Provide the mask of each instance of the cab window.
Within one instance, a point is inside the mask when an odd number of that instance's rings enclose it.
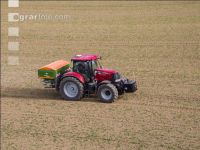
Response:
[[[97,67],[98,69],[98,65],[96,60],[93,60],[92,63],[92,71],[94,72]]]

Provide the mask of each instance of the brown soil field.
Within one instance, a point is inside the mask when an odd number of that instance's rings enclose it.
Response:
[[[82,2],[76,1],[20,1],[20,8],[7,8],[7,2],[3,1],[1,8],[2,17],[1,44],[1,149],[6,150],[39,150],[60,149],[67,150],[82,149],[86,150],[101,149],[111,150],[116,149],[132,150],[136,149],[159,150],[177,149],[186,150],[200,150],[200,1],[172,1],[166,2],[152,1],[86,1]],[[135,77],[138,83],[138,91],[120,96],[119,100],[111,104],[100,103],[96,97],[85,98],[76,102],[62,100],[59,94],[53,89],[45,89],[37,76],[37,68],[59,59],[69,60],[74,54],[93,53],[101,55],[103,66],[117,70],[130,79]],[[30,20],[8,23],[8,12],[17,12],[21,14],[34,14],[69,15],[68,20]],[[20,37],[8,37],[8,26],[18,26],[20,30]],[[20,41],[20,51],[8,51],[8,41]],[[19,56],[19,65],[8,65],[8,56]]]

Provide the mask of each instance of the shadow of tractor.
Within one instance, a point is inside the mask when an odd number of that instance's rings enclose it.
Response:
[[[64,100],[60,95],[55,89],[45,88],[12,88],[4,88],[6,89],[2,89],[1,93],[1,97],[4,98],[8,97],[9,98],[18,98],[29,99],[46,100]],[[81,100],[81,102],[100,102],[97,97],[96,95],[92,94],[88,95],[85,95]]]

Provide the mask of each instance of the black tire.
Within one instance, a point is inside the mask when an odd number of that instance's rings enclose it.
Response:
[[[83,96],[84,90],[83,85],[80,81],[73,77],[65,77],[65,78],[61,80],[60,85],[59,91],[61,96],[65,99],[68,100],[80,100]],[[66,92],[67,90],[65,86],[68,86],[65,84],[71,84],[77,88],[77,90],[75,94],[70,96],[71,95],[67,92]],[[72,89],[74,89],[73,86]]]
[[[97,94],[101,101],[105,103],[111,103],[118,98],[118,91],[116,87],[112,84],[103,84],[99,86]]]

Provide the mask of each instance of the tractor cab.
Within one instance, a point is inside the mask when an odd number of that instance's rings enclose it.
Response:
[[[99,59],[101,58],[95,55],[77,55],[75,56],[70,60],[73,62],[73,67],[72,71],[81,74],[84,78],[86,82],[90,82],[94,81],[95,77],[95,71],[97,68],[101,68],[101,66],[98,60]]]

